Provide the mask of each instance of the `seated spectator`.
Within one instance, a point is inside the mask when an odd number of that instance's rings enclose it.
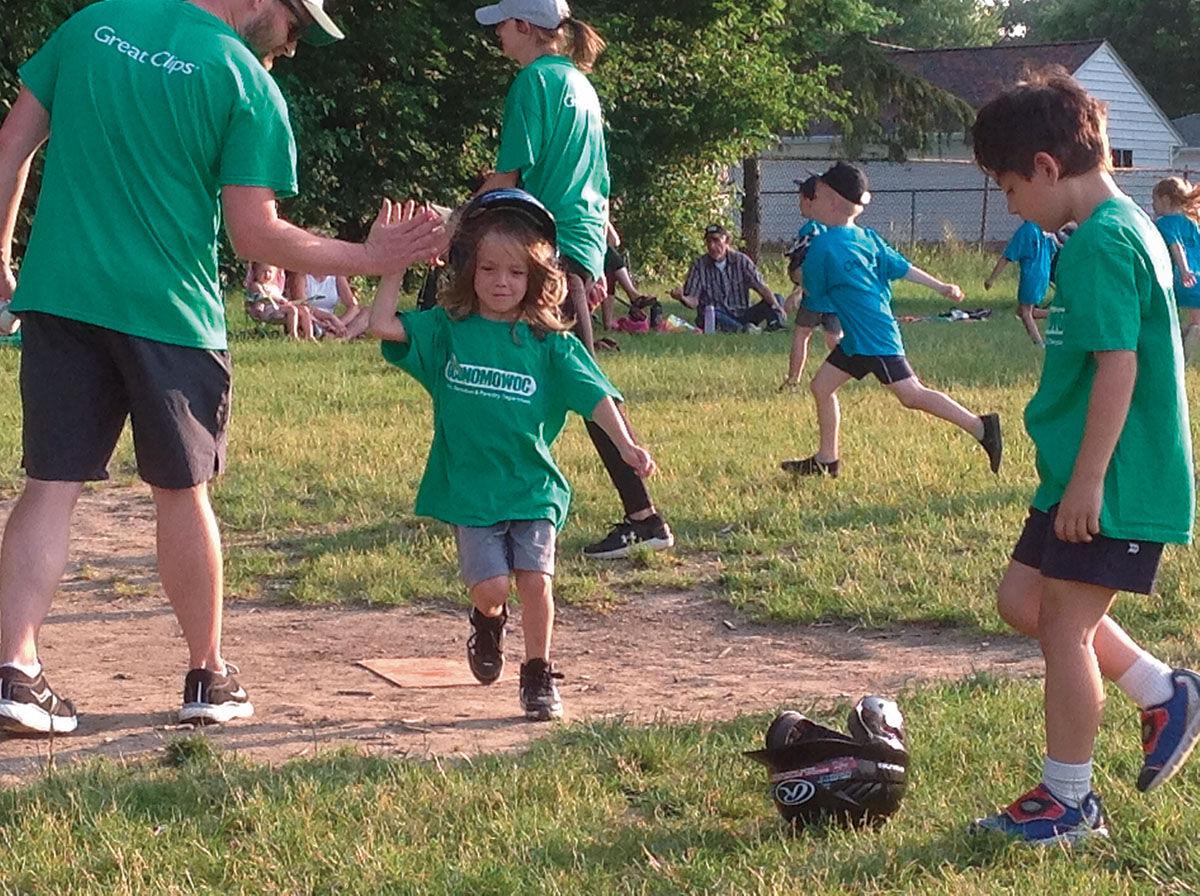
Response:
[[[282,324],[285,333],[298,340],[303,330],[311,326],[311,318],[307,310],[288,299],[286,293],[287,276],[283,269],[262,262],[252,262],[248,264],[245,282],[246,312],[251,319],[266,324]]]
[[[672,289],[671,296],[690,308],[697,309],[697,326],[703,329],[705,308],[714,307],[716,330],[727,332],[757,331],[761,326],[771,330],[784,328],[785,316],[780,299],[768,286],[753,261],[746,255],[730,248],[730,235],[721,224],[710,224],[705,231],[706,253],[695,260],[689,272],[683,289]],[[760,294],[763,299],[751,307],[749,302],[750,289]]]
[[[318,340],[328,333],[338,336],[345,336],[350,332],[363,333],[366,328],[366,321],[358,318],[366,316],[351,287],[348,278],[341,276],[308,273],[296,276],[293,294],[303,297],[302,301],[309,314],[307,323],[302,322],[304,339]],[[346,309],[340,316],[336,313],[339,303]]]

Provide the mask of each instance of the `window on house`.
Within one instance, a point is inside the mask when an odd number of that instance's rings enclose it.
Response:
[[[1115,148],[1111,149],[1112,166],[1117,169],[1128,169],[1133,168],[1133,151],[1129,149],[1120,149]]]

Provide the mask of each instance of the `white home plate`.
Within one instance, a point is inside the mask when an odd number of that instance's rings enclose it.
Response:
[[[432,688],[441,687],[480,686],[479,682],[475,679],[464,659],[434,658],[384,658],[361,660],[356,664],[383,678],[392,684],[402,688]]]

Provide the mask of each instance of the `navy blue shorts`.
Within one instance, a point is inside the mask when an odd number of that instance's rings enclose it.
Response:
[[[915,374],[904,355],[847,355],[839,344],[826,359],[826,362],[859,381],[869,374],[873,374],[880,382],[886,385],[914,377]]]
[[[1097,534],[1090,543],[1075,543],[1062,541],[1054,534],[1054,521],[1058,508],[1056,504],[1048,513],[1031,507],[1023,530],[1012,553],[1012,559],[1037,570],[1047,578],[1079,582],[1133,593],[1148,594],[1152,592],[1164,545],[1156,542],[1116,539]]]

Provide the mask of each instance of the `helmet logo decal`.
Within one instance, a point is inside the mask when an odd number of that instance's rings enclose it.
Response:
[[[803,804],[812,798],[815,793],[816,788],[811,782],[803,779],[794,781],[782,782],[775,786],[774,796],[781,804],[791,806]]]

